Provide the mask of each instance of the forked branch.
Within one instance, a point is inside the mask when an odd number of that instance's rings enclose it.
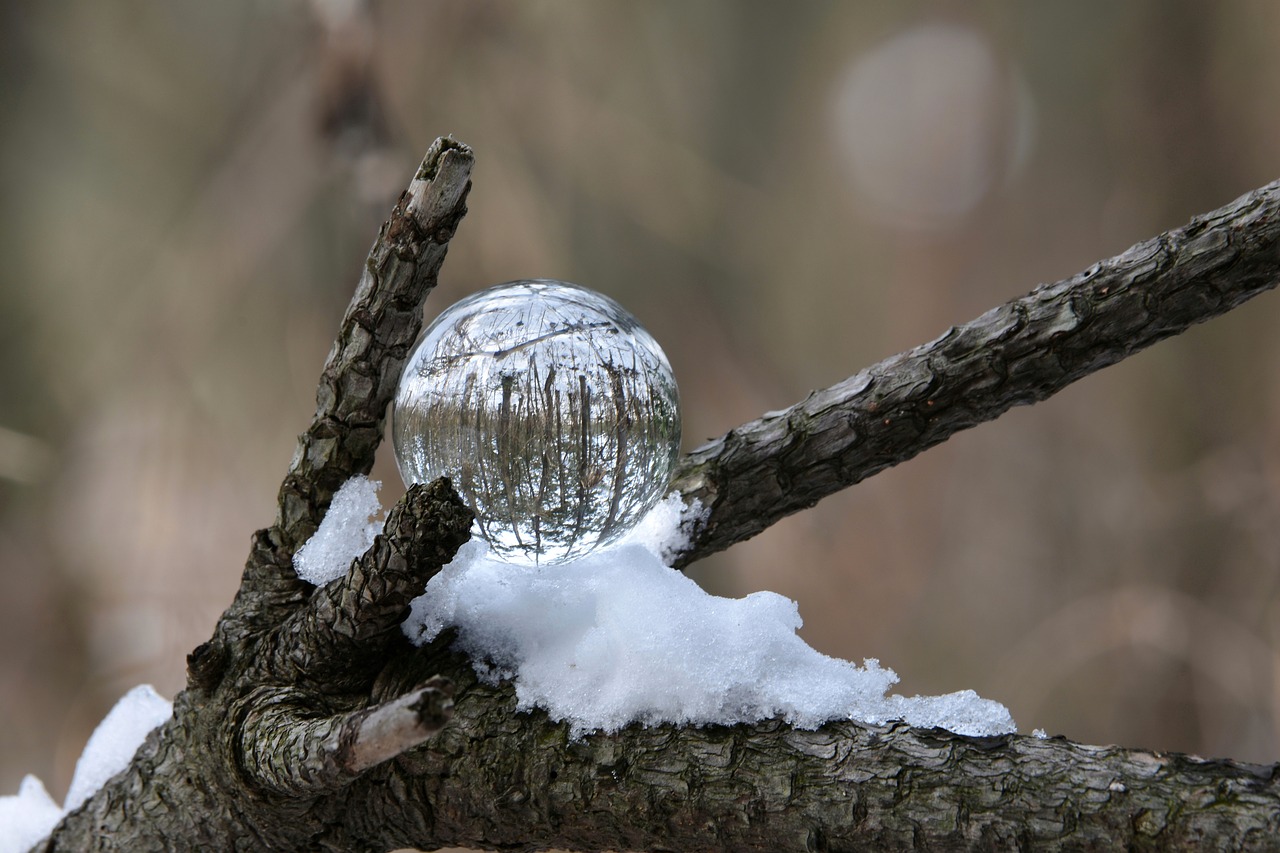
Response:
[[[291,556],[316,527],[335,489],[351,475],[368,471],[383,431],[383,416],[453,230],[464,213],[472,152],[452,140],[437,140],[373,248],[321,380],[316,413],[282,486],[276,525],[255,535],[240,591],[210,640],[189,656],[190,687],[176,697],[174,719],[150,736],[130,766],[60,824],[41,849],[225,849],[368,850],[453,845],[509,849],[793,850],[1025,848],[1280,848],[1280,766],[1262,767],[1024,737],[968,738],[944,732],[840,722],[801,732],[775,720],[731,727],[640,727],[571,742],[566,724],[518,711],[513,686],[479,684],[470,661],[450,652],[448,635],[415,649],[395,631],[410,596],[462,542],[470,519],[445,483],[409,491],[374,546],[340,579],[318,590],[295,577]],[[907,353],[890,358],[777,414],[744,425],[685,457],[673,488],[709,507],[679,565],[742,540],[791,513],[1019,404],[1041,400],[1082,376],[1239,304],[1280,281],[1280,184],[1272,184],[1070,279],[1038,289]]]

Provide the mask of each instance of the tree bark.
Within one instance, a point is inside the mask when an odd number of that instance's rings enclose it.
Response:
[[[1280,781],[1276,768],[1014,735],[980,739],[898,725],[879,727],[837,721],[814,731],[798,731],[778,721],[728,727],[631,726],[619,734],[569,741],[566,725],[551,723],[543,713],[516,713],[513,689],[477,686],[465,659],[435,664],[459,685],[453,721],[435,742],[394,762],[378,775],[387,788],[406,791],[395,811],[362,803],[355,814],[377,814],[377,822],[346,825],[352,850],[382,844],[479,846],[498,849],[803,851],[953,849],[1280,849]]]
[[[502,849],[799,850],[1011,848],[1080,849],[1280,849],[1280,769],[1019,736],[974,739],[936,730],[837,722],[804,732],[774,720],[730,727],[637,727],[576,740],[543,713],[518,713],[511,685],[480,685],[468,660],[450,651],[448,633],[424,648],[412,648],[398,630],[410,600],[468,537],[472,517],[445,480],[411,488],[389,515],[383,533],[343,577],[316,589],[294,575],[291,556],[314,530],[339,484],[371,467],[396,379],[421,324],[420,309],[464,209],[473,155],[463,144],[438,139],[379,234],[322,376],[316,412],[282,486],[276,523],[255,535],[239,592],[210,639],[188,655],[189,685],[175,700],[173,718],[149,736],[129,767],[62,821],[39,850],[172,849],[380,850],[455,845]],[[731,432],[686,457],[673,487],[707,511],[689,515],[690,544],[677,555],[681,565],[754,534],[776,520],[1016,405],[1040,400],[1088,373],[1273,287],[1280,276],[1280,184],[1273,184],[1068,280],[1043,287],[929,343]]]
[[[891,357],[789,407],[740,426],[685,456],[671,485],[690,504],[697,499],[705,511],[688,516],[688,544],[672,557],[680,567],[755,535],[783,517],[816,504],[822,498],[906,460],[961,431],[997,417],[1013,406],[1040,402],[1079,379],[1194,325],[1224,313],[1276,285],[1280,275],[1280,182],[1273,182],[1179,228],[1137,245],[1070,278],[1041,287],[946,332],[936,340]]]

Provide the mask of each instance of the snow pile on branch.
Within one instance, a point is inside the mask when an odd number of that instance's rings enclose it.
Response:
[[[149,732],[168,720],[172,714],[172,704],[159,696],[150,685],[139,685],[124,695],[95,729],[79,759],[64,806],[60,808],[50,796],[39,779],[30,774],[23,778],[17,796],[0,796],[0,853],[26,851],[49,834],[65,814],[80,806],[112,777],[127,767]]]
[[[50,796],[42,783],[36,776],[29,774],[21,780],[18,795],[0,796],[0,853],[24,853],[49,834],[65,813]]]
[[[377,496],[381,481],[373,481],[362,475],[356,475],[343,484],[333,496],[330,507],[317,531],[294,556],[294,568],[299,577],[318,586],[344,575],[352,562],[369,548],[382,528],[381,518],[383,511]]]
[[[469,655],[485,680],[512,679],[520,709],[544,708],[554,720],[569,720],[574,738],[594,730],[615,731],[630,723],[731,724],[780,717],[796,727],[812,729],[831,719],[854,719],[876,724],[901,719],[915,726],[939,726],[962,734],[991,735],[1016,730],[1008,710],[969,691],[935,697],[885,695],[899,677],[870,658],[861,666],[820,654],[795,634],[801,623],[796,603],[772,592],[757,592],[737,600],[708,594],[686,575],[667,567],[647,548],[634,544],[592,554],[571,563],[548,567],[516,566],[491,558],[482,539],[466,543],[455,560],[429,583],[425,595],[416,600],[404,630],[416,643],[428,642],[449,626],[458,628],[457,646]]]
[[[877,724],[897,720],[921,727],[940,727],[966,735],[996,735],[1017,729],[1006,707],[967,690],[935,697],[888,695],[898,676],[871,658],[859,665],[819,654],[795,634],[801,623],[796,603],[772,592],[758,592],[737,600],[708,594],[684,574],[667,567],[660,557],[672,552],[684,508],[678,495],[667,499],[619,545],[558,566],[520,566],[497,560],[480,537],[475,535],[415,600],[403,630],[416,643],[428,642],[449,626],[458,629],[457,644],[487,681],[512,680],[521,710],[544,708],[553,719],[569,721],[573,737],[597,730],[612,732],[632,723],[731,724],[780,717],[796,727],[815,728],[828,720],[851,719]],[[325,570],[306,578],[321,583],[341,574],[372,541],[369,519],[381,514],[374,484],[359,476],[341,488],[318,531],[300,553],[324,553]]]
[[[78,761],[64,806],[67,812],[77,808],[98,790],[109,779],[127,766],[149,732],[167,721],[172,716],[172,704],[158,695],[150,685],[140,685],[132,689],[120,699],[91,735]]]

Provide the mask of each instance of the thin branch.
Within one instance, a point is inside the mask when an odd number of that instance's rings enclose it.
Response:
[[[346,785],[371,768],[418,746],[437,734],[453,715],[453,685],[445,679],[435,678],[404,696],[376,706],[330,716],[316,716],[314,696],[290,688],[262,689],[250,693],[243,704],[248,708],[241,731],[241,765],[258,788],[293,797],[314,796]]]
[[[435,141],[371,250],[353,298],[343,318],[339,334],[324,366],[317,394],[317,410],[309,428],[300,438],[290,469],[280,490],[277,524],[283,544],[292,554],[312,535],[334,491],[353,474],[369,473],[384,430],[384,418],[403,366],[422,324],[421,305],[435,283],[452,235],[465,210],[473,158],[470,148],[447,137]]]
[[[359,774],[419,746],[442,729],[452,716],[454,687],[448,680],[436,676],[421,688],[399,699],[376,706],[363,713],[346,749],[339,756],[339,764],[353,774]]]
[[[385,414],[409,350],[422,326],[422,303],[434,286],[454,231],[465,214],[474,157],[469,147],[447,137],[435,140],[376,238],[321,374],[317,395],[317,409],[308,429],[300,437],[291,465],[279,491],[277,522],[256,535],[237,596],[220,621],[211,647],[226,647],[232,637],[270,630],[309,597],[312,587],[296,578],[291,557],[315,530],[336,489],[352,475],[369,471],[383,434]]]
[[[410,601],[421,594],[428,580],[453,558],[459,547],[469,539],[473,514],[453,490],[448,478],[441,478],[429,485],[413,485],[388,514],[383,532],[365,554],[353,562],[346,575],[319,588],[303,607],[291,614],[273,634],[266,649],[257,656],[272,680],[286,683],[301,676],[334,690],[351,689],[370,680],[371,664],[386,656],[388,640],[401,637],[400,624],[407,617]]]
[[[1071,278],[1041,287],[946,333],[936,340],[885,360],[784,410],[745,424],[685,456],[671,485],[689,504],[696,498],[710,513],[689,524],[689,543],[675,558],[679,567],[753,536],[780,519],[940,443],[955,433],[997,417],[1011,407],[1041,401],[1077,380],[1197,324],[1231,310],[1280,282],[1280,182],[1274,182],[1186,225],[1138,245]]]

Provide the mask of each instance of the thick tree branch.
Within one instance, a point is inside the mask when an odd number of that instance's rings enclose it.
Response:
[[[640,727],[570,742],[566,724],[517,711],[513,687],[478,683],[470,661],[449,652],[447,635],[418,650],[393,631],[409,595],[456,550],[468,519],[445,483],[408,492],[376,545],[341,579],[318,590],[293,576],[291,555],[314,528],[339,483],[371,465],[387,401],[419,322],[417,313],[462,211],[471,159],[465,146],[439,140],[377,241],[322,379],[318,410],[280,493],[279,523],[255,536],[242,587],[211,640],[189,656],[190,685],[176,698],[173,720],[150,735],[131,765],[62,822],[41,850],[251,849],[344,851],[458,845],[511,849],[788,850],[1023,848],[1048,849],[1280,849],[1280,769],[1022,737],[968,738],[942,732],[834,723],[807,733],[775,721],[725,728]],[[681,563],[750,536],[783,516],[1015,405],[1040,400],[1085,374],[1273,287],[1280,276],[1278,184],[1066,281],[1042,288],[917,349],[886,361],[781,413],[744,426],[687,457],[674,487],[711,508]]]
[[[1041,287],[923,345],[887,359],[788,408],[742,425],[685,456],[671,486],[689,502],[697,498],[709,513],[688,525],[689,543],[675,558],[679,567],[759,533],[778,520],[943,441],[955,433],[999,416],[1011,407],[1041,401],[1079,379],[1194,325],[1229,311],[1280,282],[1280,182],[1274,182],[1063,281]]]
[[[412,489],[391,513],[383,534],[343,578],[318,590],[295,576],[291,556],[314,530],[337,487],[353,474],[370,470],[400,370],[421,327],[421,303],[434,284],[449,241],[464,212],[472,159],[470,149],[448,138],[434,142],[374,244],[321,377],[316,416],[303,436],[281,490],[276,525],[255,534],[240,589],[209,640],[188,655],[189,687],[175,698],[173,719],[151,735],[130,766],[61,823],[42,849],[324,849],[329,824],[341,820],[341,804],[325,806],[327,793],[436,733],[450,715],[449,683],[426,676],[397,695],[369,698],[381,660],[412,649],[397,629],[410,600],[468,536],[471,516],[446,481]]]
[[[1280,768],[1019,736],[972,738],[941,731],[833,722],[815,731],[798,731],[778,721],[730,727],[639,727],[571,742],[566,725],[551,723],[543,713],[517,714],[511,686],[491,688],[475,684],[463,660],[449,674],[459,679],[454,719],[435,741],[379,771],[377,784],[406,790],[397,813],[362,803],[353,814],[377,813],[382,824],[358,821],[347,826],[353,847],[452,845],[520,849],[741,851],[1035,849],[1280,850]]]
[[[423,743],[440,731],[451,715],[453,687],[448,678],[425,677],[399,694],[369,696],[384,661],[414,654],[399,628],[412,598],[469,537],[472,515],[443,477],[428,486],[413,486],[390,512],[382,533],[343,577],[323,586],[274,630],[205,643],[189,657],[191,684],[175,701],[175,717],[153,737],[163,749],[141,751],[131,767],[60,825],[46,849],[88,849],[106,824],[113,828],[109,842],[119,849],[230,849],[247,844],[255,849],[310,849],[316,826],[302,832],[289,816],[296,810],[308,812],[324,799],[375,767]],[[182,808],[158,814],[144,807],[158,783],[170,803],[216,804],[220,817],[195,827],[183,824]]]

